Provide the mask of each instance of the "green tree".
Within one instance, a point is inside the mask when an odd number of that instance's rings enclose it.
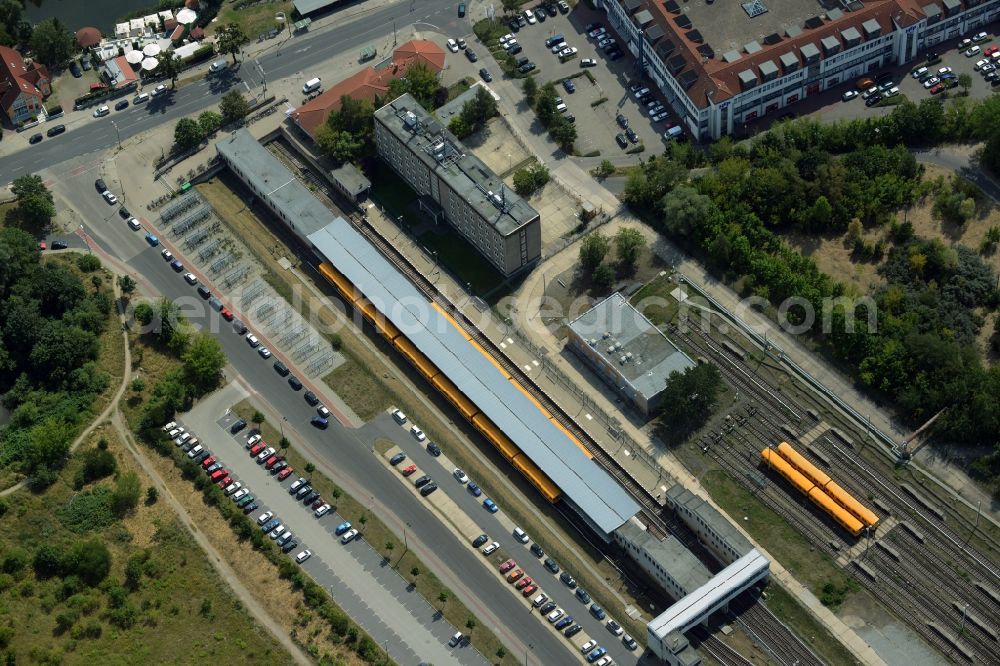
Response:
[[[50,18],[37,23],[34,27],[30,40],[31,48],[37,60],[50,67],[62,65],[69,59],[74,50],[74,42],[72,36],[58,18]]]
[[[449,601],[450,595],[447,590],[442,590],[439,594],[437,598],[438,602],[440,603],[442,608]]]
[[[681,236],[688,236],[706,225],[713,211],[713,205],[710,198],[698,192],[695,188],[685,185],[679,185],[670,191],[663,199],[663,225],[670,233]]]
[[[467,620],[466,625],[465,625],[468,630],[472,631],[477,627],[477,622],[474,617],[470,616]]]
[[[557,114],[556,105],[557,107],[556,98],[557,96],[553,82],[549,82],[540,88],[535,97],[535,110],[539,119],[544,126],[548,127],[553,119]]]
[[[341,162],[355,161],[372,150],[373,145],[373,119],[374,109],[370,101],[342,95],[339,109],[331,114],[326,123],[316,131],[316,142],[324,153]]]
[[[815,201],[812,206],[809,215],[809,220],[813,229],[818,230],[826,230],[830,227],[834,217],[834,210],[826,196],[820,195]]]
[[[110,571],[112,560],[111,554],[107,547],[98,539],[76,542],[66,554],[60,567],[65,575],[77,575],[86,585],[95,586],[105,579]]]
[[[104,449],[96,448],[87,450],[83,455],[82,478],[85,484],[111,475],[115,472],[117,465],[115,458],[110,452]]]
[[[52,195],[44,184],[40,176],[32,174],[26,174],[15,179],[11,186],[11,192],[16,197],[18,215],[22,221],[37,228],[43,228],[47,226],[55,215],[55,208]]]
[[[158,64],[156,70],[157,73],[170,79],[172,88],[174,88],[178,77],[183,67],[182,61],[176,57],[172,50],[168,50],[160,53],[157,57]]]
[[[20,25],[23,19],[23,5],[17,0],[2,0],[0,3],[0,43],[6,46],[14,46],[18,43],[20,34]]]
[[[522,83],[522,89],[525,95],[525,99],[529,106],[534,106],[538,92],[538,87],[536,79],[532,76],[528,76]]]
[[[205,139],[205,134],[201,126],[196,120],[189,118],[182,118],[176,123],[174,133],[174,143],[182,150],[192,148],[199,145]]]
[[[154,311],[152,306],[147,303],[139,303],[135,308],[133,314],[135,320],[145,327],[150,325],[154,317]]]
[[[615,271],[609,264],[602,264],[597,266],[592,275],[592,279],[595,285],[603,291],[610,291],[614,284],[615,280]]]
[[[406,72],[406,80],[408,84],[408,90],[425,109],[435,109],[434,101],[436,92],[440,85],[437,75],[422,62],[417,62],[416,64],[408,68]]]
[[[235,22],[230,22],[229,24],[220,29],[217,33],[218,50],[222,53],[227,53],[233,55],[233,64],[237,65],[237,55],[243,45],[249,42],[249,39],[239,24]]]
[[[420,570],[418,566],[413,566],[410,571],[410,573],[413,579],[413,584],[416,585],[416,580],[420,573]]]
[[[596,175],[600,178],[605,178],[615,173],[616,169],[615,165],[609,159],[604,159],[595,170]]]
[[[117,284],[123,295],[127,300],[134,291],[137,286],[135,279],[128,275],[122,275],[117,278]]]
[[[550,180],[550,174],[547,168],[541,164],[537,163],[517,170],[513,175],[512,179],[515,191],[522,196],[527,197],[541,188]]]
[[[148,506],[155,504],[158,500],[158,491],[156,487],[151,486],[147,488],[145,504]]]
[[[969,89],[972,84],[972,79],[970,74],[966,73],[961,73],[958,77],[958,84],[963,90],[966,95]]]
[[[225,123],[229,123],[241,120],[245,117],[249,110],[249,106],[246,100],[240,92],[236,90],[231,90],[224,95],[220,103],[220,109],[222,117]]]
[[[267,420],[265,416],[260,410],[255,410],[251,418],[251,422],[259,429],[261,425]]]
[[[562,115],[554,117],[550,126],[549,131],[552,138],[563,151],[567,153],[572,153],[574,149],[574,145],[578,136],[577,132],[576,125],[567,121]]]
[[[205,332],[200,332],[193,337],[182,357],[186,378],[199,393],[203,393],[214,388],[218,385],[220,374],[227,361],[220,344],[214,337]]]
[[[462,115],[455,115],[448,124],[448,130],[459,139],[463,139],[469,135],[474,131],[474,128],[468,124]]]
[[[133,472],[127,472],[119,475],[116,481],[115,489],[112,494],[111,501],[112,509],[117,516],[123,517],[131,512],[138,504],[141,494],[141,485],[138,476]]]
[[[614,240],[617,256],[622,270],[629,272],[633,271],[639,256],[646,245],[646,239],[638,229],[627,227],[622,227],[615,235]]]
[[[222,122],[222,118],[221,114],[210,110],[207,110],[198,115],[198,123],[204,135],[208,136],[217,131],[221,126]]]
[[[316,466],[310,462],[305,464],[304,470],[311,480],[311,475],[315,472]]]
[[[502,0],[502,5],[505,13],[510,14],[518,11],[523,1],[524,0]]]
[[[610,244],[608,238],[597,232],[595,232],[583,238],[579,252],[579,259],[583,272],[588,275],[593,275],[594,271],[602,264],[610,249]]]
[[[721,374],[716,366],[706,362],[688,368],[683,373],[676,371],[672,372],[667,380],[659,416],[659,424],[670,443],[679,443],[708,420],[724,387]]]
[[[354,160],[362,151],[365,143],[349,132],[333,130],[325,124],[316,129],[315,140],[321,151],[338,162],[346,163]]]

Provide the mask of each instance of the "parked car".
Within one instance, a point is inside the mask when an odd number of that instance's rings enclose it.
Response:
[[[115,105],[115,111],[121,111],[129,107],[129,101],[124,99],[119,101]]]
[[[297,563],[301,564],[308,559],[312,555],[311,551],[307,549],[300,552],[295,558]]]
[[[487,498],[483,500],[483,505],[485,509],[491,513],[498,513],[498,507],[492,499]]]
[[[407,457],[405,453],[400,452],[394,455],[390,460],[390,465],[395,466],[404,461]]]

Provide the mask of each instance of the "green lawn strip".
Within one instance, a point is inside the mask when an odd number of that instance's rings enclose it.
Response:
[[[810,613],[786,590],[779,583],[771,582],[767,589],[768,598],[765,604],[790,627],[822,658],[829,664],[860,664],[850,650],[845,646],[822,624]]]
[[[384,386],[368,367],[359,362],[349,351],[343,351],[346,360],[322,379],[361,419],[368,421],[389,407],[393,403]]]
[[[298,451],[293,442],[290,448],[280,452],[295,470],[295,474],[307,477],[310,483],[335,510],[361,532],[362,536],[373,548],[387,559],[403,578],[416,583],[416,588],[432,606],[442,611],[445,618],[462,632],[471,635],[473,645],[490,660],[501,654],[502,643],[489,628],[477,620],[474,615],[437,577],[373,512],[369,498],[356,498],[346,493],[332,481],[319,472],[305,473],[307,461]],[[260,428],[265,440],[277,448],[281,437],[280,430],[266,420]],[[256,410],[248,399],[233,406],[233,412],[249,422]],[[514,666],[519,662],[511,654],[506,655],[499,663]],[[470,630],[468,623],[471,617],[474,625]],[[441,594],[445,594],[445,603],[441,601]],[[414,567],[418,573],[413,575]],[[504,647],[502,653],[507,653]]]

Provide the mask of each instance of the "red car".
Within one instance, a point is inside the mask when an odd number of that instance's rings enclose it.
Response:
[[[225,308],[223,308],[220,313],[222,317],[228,321],[233,321],[234,317],[233,313],[229,310]]]
[[[412,464],[400,470],[403,476],[409,476],[415,472],[417,468],[416,464]]]
[[[943,91],[944,89],[944,85],[939,83],[932,87],[929,91],[931,95],[935,95]]]
[[[311,508],[316,509],[317,509],[325,503],[324,499],[321,497],[317,497],[313,503],[312,502]]]
[[[232,476],[226,475],[225,477],[218,481],[217,485],[221,488],[225,488],[233,482]]]
[[[516,561],[513,559],[509,559],[502,563],[499,567],[500,573],[505,573],[510,570],[516,566]]]
[[[532,578],[526,576],[517,581],[515,588],[520,590],[527,586],[532,584]]]
[[[523,588],[522,593],[523,597],[528,597],[535,592],[538,588],[538,586],[534,584],[530,584]]]
[[[250,450],[250,456],[255,457],[262,451],[267,447],[267,442],[261,441],[254,445]]]
[[[45,241],[44,240],[39,242],[39,249],[43,251],[47,249],[47,245]]]
[[[269,469],[275,465],[282,458],[277,455],[273,455],[267,459],[264,465],[265,469]]]
[[[293,473],[294,469],[291,467],[286,467],[277,475],[277,479],[280,481],[284,480]]]
[[[508,583],[512,583],[520,579],[524,574],[523,569],[517,569],[508,574],[507,579]]]
[[[225,477],[229,475],[229,471],[226,469],[219,469],[212,473],[209,479],[214,482]]]
[[[217,458],[214,456],[210,456],[203,461],[202,461],[201,465],[206,469],[216,462],[217,462]]]
[[[993,45],[986,48],[983,52],[985,56],[991,56],[996,52],[1000,51],[1000,47]]]

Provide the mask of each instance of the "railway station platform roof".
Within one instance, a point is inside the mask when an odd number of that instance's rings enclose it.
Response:
[[[384,316],[390,321],[495,424],[560,488],[565,499],[605,538],[639,511],[639,507],[614,478],[585,455],[567,435],[543,414],[521,390],[515,386],[440,313],[414,285],[349,223],[340,217],[307,236],[318,256],[328,261],[360,290]]]
[[[685,632],[694,626],[704,621],[713,613],[722,608],[733,598],[768,575],[769,567],[769,560],[755,548],[721,571],[706,583],[678,601],[661,614],[648,623],[647,628],[649,648],[663,659],[670,648],[668,637],[675,632]]]

